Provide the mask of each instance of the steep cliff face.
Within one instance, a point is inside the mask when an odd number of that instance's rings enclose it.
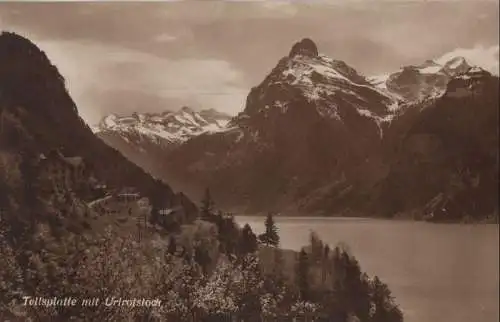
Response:
[[[146,196],[165,206],[173,205],[190,204],[183,194],[175,194],[169,186],[154,179],[143,170],[135,165],[95,136],[90,129],[78,115],[77,107],[67,92],[63,78],[41,49],[27,39],[13,33],[1,33],[0,39],[0,147],[3,153],[21,156],[26,155],[34,156],[56,149],[68,156],[81,156],[99,179],[110,187],[135,186]],[[187,207],[185,211],[194,212],[197,207]]]
[[[462,218],[483,218],[498,212],[498,117],[499,105],[498,78],[479,68],[469,68],[466,72],[458,75],[450,80],[444,94],[432,104],[418,113],[394,121],[394,127],[399,127],[399,131],[393,131],[392,135],[398,132],[402,139],[397,143],[393,141],[395,152],[389,160],[391,168],[389,175],[381,183],[382,191],[379,201],[379,208],[390,214],[400,213],[413,209],[419,209],[421,214],[432,220],[456,220]],[[404,126],[399,126],[398,121],[404,122]]]

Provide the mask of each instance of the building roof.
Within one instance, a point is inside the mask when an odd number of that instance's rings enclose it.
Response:
[[[140,197],[140,194],[138,193],[121,193],[119,194],[118,195],[118,196],[131,197]]]
[[[39,160],[49,161],[50,160],[57,160],[62,161],[68,164],[69,165],[74,167],[82,165],[84,163],[83,158],[79,156],[69,157],[65,157],[59,150],[55,149],[50,151],[46,154],[43,154],[43,153],[39,155]]]
[[[63,160],[67,162],[69,164],[76,167],[77,166],[79,166],[83,164],[83,158],[78,156],[74,156],[76,157],[63,157]]]

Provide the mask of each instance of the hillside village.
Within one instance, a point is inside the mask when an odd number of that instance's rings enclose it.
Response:
[[[156,227],[149,223],[152,213],[152,208],[149,198],[141,195],[139,191],[132,187],[124,187],[119,189],[107,187],[104,183],[96,179],[92,170],[81,156],[65,156],[58,150],[53,150],[46,154],[40,154],[35,165],[35,170],[38,175],[36,185],[40,192],[40,196],[44,197],[50,205],[59,205],[69,200],[71,195],[77,194],[85,203],[77,205],[71,204],[73,208],[78,207],[82,208],[85,217],[93,219],[100,223],[104,221],[117,219],[120,224],[130,223],[131,229],[137,229],[138,236],[145,233],[140,230],[153,229],[157,231],[176,222],[183,222],[182,212],[179,207],[157,209],[157,223]],[[68,209],[69,213],[75,209]]]

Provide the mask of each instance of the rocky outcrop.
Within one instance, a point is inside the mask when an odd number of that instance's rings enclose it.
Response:
[[[318,56],[318,49],[316,45],[312,40],[308,38],[305,38],[300,41],[294,44],[289,54],[289,57],[292,58],[297,55],[301,55],[309,57],[314,57]]]

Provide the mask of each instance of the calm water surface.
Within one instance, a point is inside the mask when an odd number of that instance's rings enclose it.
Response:
[[[434,224],[418,222],[363,219],[278,217],[276,221],[279,228],[282,248],[297,249],[308,243],[310,231],[315,231],[326,242],[332,246],[344,241],[360,263],[362,268],[371,276],[377,275],[388,284],[405,314],[405,322],[499,322],[499,234],[498,225],[480,225]],[[236,220],[240,224],[249,223],[255,233],[261,233],[264,228],[264,217],[237,216]]]

